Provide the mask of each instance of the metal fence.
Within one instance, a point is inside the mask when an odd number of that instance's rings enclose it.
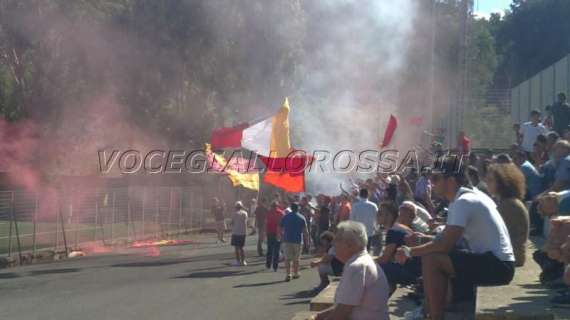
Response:
[[[198,187],[164,187],[130,186],[103,189],[95,188],[69,188],[65,191],[36,193],[19,190],[0,191],[0,255],[12,255],[18,252],[33,251],[50,248],[54,250],[76,248],[89,243],[109,245],[119,241],[127,241],[169,237],[203,227],[205,223],[204,196]]]

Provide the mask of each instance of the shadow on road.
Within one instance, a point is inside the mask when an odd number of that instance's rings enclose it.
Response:
[[[147,267],[164,266],[173,265],[192,262],[197,262],[214,261],[218,262],[225,260],[233,260],[235,259],[232,254],[222,253],[224,254],[216,254],[204,255],[188,257],[179,258],[163,257],[162,256],[156,257],[145,257],[146,261],[140,261],[127,263],[115,264],[111,265],[111,267]]]
[[[298,305],[302,304],[306,305],[310,304],[310,299],[308,300],[294,301],[285,303],[283,304],[288,306],[291,305]]]
[[[174,279],[197,278],[219,278],[235,276],[239,276],[250,275],[258,273],[258,271],[245,272],[239,271],[214,271],[212,272],[198,272],[192,273],[188,275],[174,277]]]
[[[257,262],[253,261],[255,262],[251,262],[251,260],[248,260],[248,266],[265,266],[265,261]]]
[[[156,261],[146,261],[134,262],[130,263],[116,264],[112,265],[112,267],[151,267],[164,266],[180,264],[184,263],[188,263],[196,260],[197,259],[189,258],[184,258],[182,259],[168,259]]]
[[[70,273],[77,272],[81,270],[80,268],[65,268],[61,269],[54,269],[42,270],[30,271],[27,275],[33,276],[49,274],[55,274]]]
[[[229,268],[230,267],[227,263],[226,265],[219,266],[215,266],[200,268],[195,269],[187,270],[187,272],[192,273],[204,271],[216,270]]]
[[[245,288],[256,287],[267,286],[282,283],[286,282],[282,280],[280,281],[276,281],[260,283],[246,284],[242,284],[234,286],[234,288]]]
[[[20,275],[16,273],[0,273],[0,279],[9,279],[16,278],[20,277]]]
[[[315,294],[313,290],[305,290],[293,294],[285,295],[280,298],[280,300],[285,300],[302,299],[311,298],[315,296]]]

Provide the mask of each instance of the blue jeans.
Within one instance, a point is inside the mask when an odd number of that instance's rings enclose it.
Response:
[[[274,270],[277,271],[279,263],[280,247],[280,241],[278,241],[276,235],[271,234],[267,234],[267,246],[266,263],[266,267],[268,268],[273,267]]]
[[[390,262],[381,265],[382,268],[388,281],[392,285],[410,285],[415,284],[417,280],[421,275],[421,262],[420,258],[415,258],[408,261],[403,265],[394,262]]]

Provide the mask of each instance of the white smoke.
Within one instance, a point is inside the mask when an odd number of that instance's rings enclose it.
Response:
[[[334,154],[341,150],[354,150],[357,155],[360,150],[377,149],[390,113],[398,113],[398,87],[402,71],[406,65],[407,52],[418,8],[413,0],[386,1],[366,0],[325,0],[307,4],[309,49],[306,54],[303,73],[302,90],[292,98],[291,126],[294,146],[307,151],[326,150]],[[345,174],[321,173],[314,169],[308,176],[308,193],[321,192],[335,194],[339,192],[339,183],[350,178]]]

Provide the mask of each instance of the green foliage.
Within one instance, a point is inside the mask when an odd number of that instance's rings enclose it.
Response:
[[[464,130],[468,132],[473,144],[473,148],[505,148],[514,142],[514,134],[512,129],[512,121],[510,115],[503,110],[493,106],[467,110],[465,114],[464,123]]]
[[[484,97],[487,90],[492,83],[498,64],[498,60],[495,48],[495,41],[489,29],[489,22],[485,20],[476,20],[471,23],[470,33],[468,42],[469,44],[468,53],[469,67],[468,71],[470,80],[469,84],[471,99],[477,101],[476,104],[484,103],[484,100],[478,98]]]
[[[497,50],[501,57],[501,63],[497,76],[497,80],[509,83],[511,87],[527,79],[570,53],[570,21],[568,17],[570,13],[570,1],[564,0],[514,0],[511,9],[501,21],[495,16],[492,20],[493,27],[492,31],[496,39]]]

